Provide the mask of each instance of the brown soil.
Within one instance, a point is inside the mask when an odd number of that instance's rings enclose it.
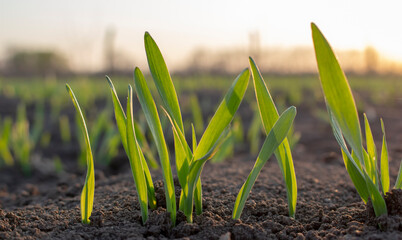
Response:
[[[165,209],[164,196],[160,170],[153,172],[158,208],[150,212],[148,223],[141,225],[141,216],[135,186],[128,168],[120,168],[119,174],[113,174],[108,170],[96,170],[95,202],[90,226],[80,223],[79,200],[85,172],[66,172],[58,174],[40,171],[41,165],[37,166],[33,176],[23,179],[21,173],[14,168],[0,170],[0,239],[174,239],[178,238],[191,239],[402,239],[401,190],[392,192],[386,196],[388,206],[395,206],[389,210],[389,216],[376,218],[372,215],[370,207],[366,207],[355,190],[343,164],[338,147],[327,122],[316,119],[308,108],[299,107],[296,122],[296,131],[301,131],[302,137],[293,153],[298,186],[298,195],[297,210],[295,219],[288,217],[286,194],[282,177],[275,159],[271,159],[263,169],[248,199],[240,220],[232,220],[231,215],[236,196],[254,163],[256,157],[240,152],[236,157],[219,164],[207,163],[202,174],[203,188],[203,213],[199,216],[195,216],[193,224],[186,223],[184,214],[178,212],[177,225],[172,228]],[[402,155],[402,128],[401,113],[394,109],[378,108],[378,114],[384,118],[391,160],[390,165],[391,187],[394,183]],[[373,121],[372,128],[376,139],[380,140],[381,132],[379,121]],[[179,185],[175,192],[179,194]]]

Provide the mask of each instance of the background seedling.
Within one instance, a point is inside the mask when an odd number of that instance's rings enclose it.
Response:
[[[85,139],[86,147],[86,154],[87,172],[84,186],[83,190],[81,194],[81,219],[84,224],[89,224],[90,222],[89,218],[90,218],[93,208],[95,184],[94,165],[91,146],[87,128],[85,118],[82,112],[79,104],[72,90],[68,84],[66,84],[66,88],[72,100],[76,110],[80,117],[81,121],[81,128]]]
[[[16,121],[13,126],[11,132],[11,141],[10,145],[13,153],[17,161],[21,167],[24,174],[27,175],[31,174],[31,164],[30,162],[31,152],[33,148],[33,142],[31,141],[29,127],[29,122],[26,115],[26,110],[25,105],[22,104],[18,106],[17,113],[17,117]]]
[[[60,135],[63,142],[64,143],[69,143],[71,140],[71,136],[70,131],[71,133],[70,126],[70,125],[68,117],[65,115],[61,115],[59,119],[59,125]],[[80,139],[82,139],[81,137]]]
[[[12,125],[12,120],[10,117],[6,117],[0,123],[1,130],[0,145],[0,155],[5,165],[10,166],[14,165],[14,159],[10,151],[10,136]]]

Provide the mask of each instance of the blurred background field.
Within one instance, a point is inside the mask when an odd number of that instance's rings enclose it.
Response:
[[[77,120],[73,106],[65,89],[66,82],[74,89],[86,116],[96,165],[111,174],[116,174],[128,165],[123,152],[114,118],[112,100],[106,79],[102,76],[65,76],[58,78],[47,78],[1,77],[0,82],[0,127],[1,131],[0,166],[5,170],[11,167],[26,176],[30,176],[36,171],[41,171],[47,174],[56,174],[65,171],[80,172],[85,170],[85,144],[77,124]],[[289,136],[294,146],[306,136],[305,130],[298,125],[305,120],[307,115],[327,124],[327,116],[317,75],[273,75],[266,74],[265,79],[280,112],[290,105],[296,106],[299,113],[293,130]],[[199,137],[212,115],[235,75],[188,75],[178,74],[173,76],[183,114],[186,132],[190,132],[191,122],[200,127],[196,129]],[[379,121],[378,111],[384,108],[399,111],[402,104],[402,82],[398,76],[364,75],[353,75],[349,78],[360,112],[365,111],[371,121]],[[252,88],[252,81],[250,81],[248,92],[231,127],[231,135],[213,160],[217,162],[229,159],[236,154],[248,154],[255,156],[258,152],[264,138]],[[158,168],[158,158],[142,111],[136,98],[135,99],[134,112],[143,147],[151,166]],[[123,106],[127,95],[127,86],[134,83],[131,76],[111,76]],[[168,127],[168,122],[164,119],[166,134],[169,144],[173,144],[172,135]],[[153,92],[157,93],[150,76],[146,76]]]

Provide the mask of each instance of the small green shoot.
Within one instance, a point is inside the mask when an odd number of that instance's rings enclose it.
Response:
[[[157,111],[155,103],[152,97],[151,93],[139,68],[136,68],[134,72],[134,84],[137,94],[140,103],[151,131],[153,137],[156,145],[160,160],[163,174],[166,200],[167,210],[170,214],[171,220],[174,226],[176,219],[176,203],[174,185],[172,172],[170,164],[168,148],[166,144],[158,112]]]
[[[387,215],[387,207],[383,196],[389,191],[388,153],[385,136],[384,124],[381,119],[381,125],[383,133],[382,149],[381,154],[381,171],[378,170],[376,149],[369,124],[366,116],[364,116],[365,124],[366,141],[367,151],[363,146],[361,129],[355,102],[348,81],[341,68],[331,47],[326,39],[316,25],[311,23],[312,34],[322,89],[323,90],[332,128],[336,139],[341,148],[345,166],[357,191],[365,204],[370,198],[376,215],[376,216]],[[400,186],[401,170],[397,179],[396,188]],[[350,152],[346,143],[351,148]],[[380,172],[380,180],[377,174]]]
[[[17,161],[20,165],[24,174],[29,176],[31,173],[31,165],[30,160],[31,156],[31,152],[33,148],[33,144],[30,137],[29,124],[26,114],[26,109],[24,104],[20,104],[17,109],[17,119],[12,128],[11,133],[11,143],[10,145]]]
[[[243,70],[241,74],[236,78],[214,115],[197,145],[196,143],[194,129],[193,132],[192,151],[186,140],[181,113],[176,92],[171,78],[165,62],[159,49],[155,42],[149,34],[145,33],[144,40],[148,63],[154,82],[163,102],[163,109],[169,120],[172,126],[174,135],[176,164],[181,191],[179,207],[185,214],[188,222],[192,222],[193,210],[194,204],[197,214],[202,214],[202,194],[200,174],[206,161],[213,157],[220,145],[226,138],[228,125],[232,120],[243,98],[248,85],[249,75],[248,69]],[[135,85],[138,97],[152,132],[160,128],[159,119],[154,102],[144,78],[138,67],[135,71]],[[162,134],[153,133],[154,139],[158,145],[162,146],[166,145]]]
[[[261,170],[265,164],[271,156],[277,149],[286,138],[289,130],[293,123],[294,119],[296,115],[296,108],[292,106],[285,111],[279,118],[271,129],[266,138],[253,168],[248,177],[246,181],[243,185],[236,199],[232,217],[235,219],[239,219],[243,210],[245,203],[254,184]]]
[[[78,102],[72,90],[68,84],[66,84],[66,88],[72,100],[74,105],[77,112],[80,116],[81,122],[81,128],[84,135],[86,144],[87,168],[87,173],[83,190],[81,196],[81,219],[84,224],[90,224],[90,218],[93,208],[95,184],[94,165],[91,147],[90,141],[87,128],[85,119]]]
[[[0,157],[4,162],[6,166],[12,166],[14,163],[14,159],[10,151],[10,135],[12,127],[12,120],[10,117],[6,117],[2,122],[0,128],[1,126],[0,146]]]
[[[251,57],[249,60],[252,71],[254,87],[257,103],[258,108],[260,113],[261,120],[267,136],[279,117],[278,111],[266,85],[264,80],[256,64]],[[297,197],[297,186],[296,179],[293,162],[290,145],[288,140],[289,139],[285,138],[282,144],[276,149],[274,153],[283,176],[286,186],[287,196],[288,202],[289,216],[293,218],[295,217]]]
[[[148,195],[146,178],[144,172],[144,162],[146,166],[146,163],[144,157],[138,143],[136,139],[134,127],[132,101],[133,97],[133,91],[130,85],[128,89],[127,110],[126,135],[127,137],[127,145],[129,156],[130,164],[132,171],[134,179],[141,208],[142,218],[143,225],[147,221],[148,217]]]
[[[140,184],[143,184],[143,175],[145,179],[147,194],[147,200],[149,205],[151,209],[156,209],[156,201],[153,182],[148,166],[140,146],[137,140],[137,137],[135,133],[135,124],[131,109],[132,107],[132,89],[130,85],[129,90],[129,99],[127,105],[127,113],[131,115],[129,120],[125,114],[122,107],[113,84],[109,77],[106,76],[110,88],[113,101],[115,117],[117,125],[120,135],[123,146],[127,155],[129,159],[130,165],[132,169],[133,177],[136,185],[139,184],[141,185],[137,187],[137,191],[139,196],[140,204],[142,212],[142,220],[144,224],[147,219],[147,208],[145,208],[144,201],[145,197],[143,193],[143,186]],[[130,142],[127,140],[130,135]],[[142,172],[138,168],[140,165]],[[134,150],[137,149],[137,152]]]

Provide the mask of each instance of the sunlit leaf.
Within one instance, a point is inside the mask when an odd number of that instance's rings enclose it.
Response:
[[[321,83],[322,89],[324,93],[326,102],[333,113],[334,117],[338,123],[341,130],[347,142],[356,154],[360,162],[364,164],[363,159],[362,136],[358,117],[356,107],[349,84],[328,42],[314,23],[311,24],[312,34]]]
[[[246,181],[243,185],[236,199],[232,217],[235,219],[239,219],[243,210],[245,203],[254,184],[262,168],[270,157],[283,141],[286,137],[296,115],[296,107],[290,107],[282,114],[274,125],[271,129],[266,138],[253,168],[248,177]]]
[[[170,214],[172,224],[175,224],[176,220],[176,205],[174,185],[173,179],[172,172],[169,159],[169,154],[162,128],[158,112],[150,91],[147,85],[144,77],[139,68],[136,68],[134,72],[134,77],[135,89],[140,103],[149,127],[151,131],[159,156],[163,173],[164,184],[166,200],[167,210]]]
[[[383,136],[382,142],[381,161],[381,182],[384,195],[389,191],[390,181],[389,177],[388,156],[388,150],[386,141],[386,137],[384,124],[382,118],[381,120],[381,125]]]
[[[265,83],[259,70],[253,59],[250,57],[249,61],[252,72],[253,78],[254,87],[257,103],[260,115],[266,134],[268,134],[278,119],[279,115],[276,108],[272,98]],[[294,169],[293,160],[290,147],[289,142],[286,137],[285,139],[275,152],[275,155],[285,181],[287,194],[289,212],[289,216],[295,217],[296,206],[297,198],[297,188],[296,177]]]
[[[93,209],[94,193],[95,183],[94,166],[92,152],[87,128],[85,119],[78,102],[72,90],[68,84],[66,84],[66,88],[72,100],[76,110],[80,117],[81,121],[81,126],[83,134],[85,139],[86,147],[87,173],[84,186],[81,195],[81,218],[83,223],[88,224],[90,223],[89,217],[90,217]]]
[[[136,187],[141,209],[142,216],[142,220],[143,224],[147,221],[148,217],[148,197],[146,179],[144,173],[143,162],[146,162],[141,157],[139,146],[135,136],[133,116],[132,98],[133,92],[131,86],[129,86],[127,104],[127,118],[126,131],[128,151],[131,169],[132,171],[134,180]]]

